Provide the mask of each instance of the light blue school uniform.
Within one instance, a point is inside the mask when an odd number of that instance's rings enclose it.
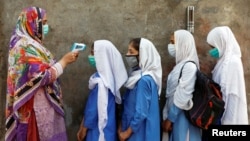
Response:
[[[187,133],[188,131],[189,133],[189,141],[201,141],[201,132],[200,128],[193,126],[188,120],[185,116],[185,115],[184,111],[173,104],[172,105],[168,113],[168,119],[173,122],[172,133],[170,133],[170,140],[168,141],[186,141]]]
[[[126,92],[123,96],[123,103],[122,124],[122,129],[123,131],[130,127],[132,128],[133,132],[129,139],[126,141],[160,141],[160,123],[159,102],[159,98],[158,94],[157,85],[153,79],[150,75],[144,75],[146,76],[142,76],[133,89],[129,90],[128,88]]]
[[[99,136],[98,121],[98,111],[97,107],[98,89],[98,85],[97,85],[93,88],[95,89],[90,90],[90,94],[89,94],[85,109],[84,114],[84,125],[87,129],[88,128],[86,137],[86,141],[98,141]],[[104,128],[104,132],[105,140],[108,141],[117,141],[117,134],[116,119],[116,115],[115,111],[116,107],[115,98],[109,89],[108,97],[108,101],[107,112],[108,118],[106,127]],[[100,77],[97,72],[95,76],[96,77]]]

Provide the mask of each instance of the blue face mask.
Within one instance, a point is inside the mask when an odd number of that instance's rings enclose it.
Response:
[[[219,57],[219,52],[218,48],[214,48],[210,50],[209,49],[209,53],[211,57],[218,59]]]
[[[88,58],[89,63],[92,67],[96,67],[96,64],[95,59],[93,55],[89,55]]]
[[[48,24],[44,24],[46,25],[43,25],[43,34],[46,36],[47,35],[49,31],[49,27]]]

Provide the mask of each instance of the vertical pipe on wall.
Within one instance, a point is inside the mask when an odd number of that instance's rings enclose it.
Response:
[[[194,33],[194,6],[188,6],[187,9],[187,30],[191,32],[192,33]]]

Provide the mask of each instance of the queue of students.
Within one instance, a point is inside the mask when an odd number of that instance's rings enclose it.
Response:
[[[192,106],[192,95],[196,78],[195,74],[198,66],[199,69],[199,60],[193,35],[188,30],[178,29],[171,35],[168,47],[169,54],[175,58],[175,66],[167,77],[166,94],[166,102],[163,111],[161,111],[159,104],[159,99],[162,89],[162,71],[161,58],[153,42],[148,39],[141,37],[131,39],[128,45],[128,50],[125,57],[129,70],[127,70],[121,54],[116,47],[111,41],[103,39],[94,41],[88,59],[90,65],[97,70],[90,76],[88,84],[89,90],[89,94],[82,120],[76,136],[78,141],[160,141],[162,137],[161,131],[169,134],[165,141],[202,141],[202,133],[200,129],[192,125],[187,119],[184,114],[184,110],[189,110]],[[62,93],[58,79],[63,73],[64,68],[77,60],[78,52],[68,52],[58,62],[54,57],[50,51],[44,46],[43,41],[49,31],[46,13],[44,9],[36,7],[30,7],[25,9],[21,12],[10,40],[9,50],[7,84],[6,129],[5,141],[21,140],[46,141],[67,141],[66,129],[65,125],[62,98]],[[220,84],[222,88],[223,98],[225,102],[225,112],[221,119],[221,125],[232,124],[248,124],[246,93],[244,75],[241,57],[240,47],[233,34],[230,28],[226,26],[221,26],[213,28],[208,34],[207,42],[212,48],[208,53],[218,61],[212,72],[212,76],[215,81]],[[179,80],[180,71],[185,61],[194,61],[195,63],[187,63],[183,69],[182,76]],[[116,108],[117,104],[123,105],[119,117],[117,114]],[[125,89],[125,93],[121,95],[120,90],[123,86]],[[159,115],[163,112],[163,118]]]

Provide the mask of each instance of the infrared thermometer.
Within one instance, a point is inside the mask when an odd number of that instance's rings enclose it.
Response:
[[[74,43],[71,48],[71,51],[84,51],[86,49],[86,45],[82,43]]]

